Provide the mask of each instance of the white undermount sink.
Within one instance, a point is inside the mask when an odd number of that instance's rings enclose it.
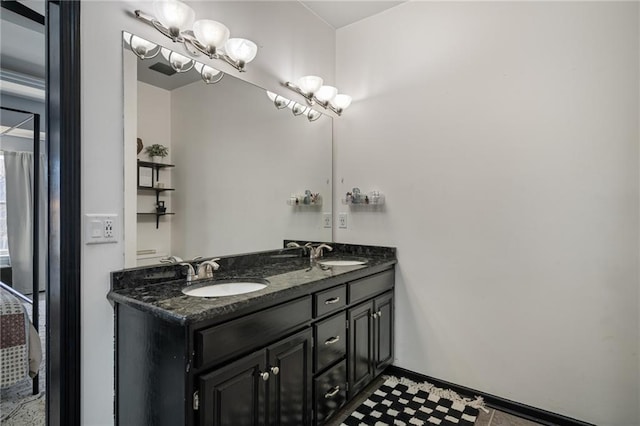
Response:
[[[267,287],[268,281],[266,280],[252,280],[240,279],[238,280],[220,280],[216,282],[205,285],[196,285],[188,286],[182,289],[182,293],[189,296],[200,297],[221,297],[238,295],[258,291]]]
[[[328,266],[355,266],[362,265],[366,264],[366,261],[351,259],[329,259],[325,260],[321,260],[317,262],[321,265]]]

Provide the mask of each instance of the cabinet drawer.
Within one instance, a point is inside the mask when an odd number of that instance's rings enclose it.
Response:
[[[346,329],[346,312],[342,312],[322,321],[319,322],[314,325],[315,349],[315,366],[314,371],[318,372],[322,370],[344,356],[346,353],[346,344],[347,340]]]
[[[378,294],[390,289],[393,288],[395,276],[393,269],[372,276],[360,279],[349,283],[349,303],[352,304],[359,301],[364,300]]]
[[[285,335],[311,320],[312,308],[311,297],[307,296],[293,301],[230,321],[226,323],[195,332],[195,341],[196,357],[195,364],[197,368],[207,365],[219,363],[261,347],[274,341],[280,337]]]
[[[343,285],[336,287],[320,292],[314,294],[314,317],[320,317],[326,314],[337,311],[346,306],[346,285]]]
[[[321,425],[326,421],[334,414],[345,404],[347,397],[346,385],[347,381],[346,372],[346,360],[344,360],[314,380],[315,400],[316,425]]]

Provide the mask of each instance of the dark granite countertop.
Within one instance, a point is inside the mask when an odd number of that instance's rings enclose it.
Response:
[[[396,263],[395,248],[338,244],[333,243],[334,251],[325,255],[323,259],[338,258],[356,258],[368,261],[365,265],[329,267],[312,262],[298,250],[278,250],[235,256],[224,257],[219,261],[221,268],[215,272],[213,279],[196,281],[191,285],[200,285],[221,280],[244,278],[261,278],[269,281],[267,287],[261,290],[245,294],[215,298],[203,298],[184,295],[181,291],[187,283],[183,277],[185,268],[177,265],[163,265],[112,272],[112,289],[108,295],[108,300],[137,308],[169,321],[185,325],[248,312],[270,306],[324,289],[345,281],[356,279],[387,269]]]

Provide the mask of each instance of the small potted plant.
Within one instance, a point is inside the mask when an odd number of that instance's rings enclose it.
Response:
[[[164,157],[168,156],[168,148],[162,145],[158,144],[154,144],[146,147],[145,150],[146,154],[150,157],[152,162],[160,163]]]

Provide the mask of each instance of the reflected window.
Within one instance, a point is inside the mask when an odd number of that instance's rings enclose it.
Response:
[[[6,189],[6,184],[5,169],[4,156],[0,151],[0,267],[5,267],[10,266],[10,262],[7,229]]]

